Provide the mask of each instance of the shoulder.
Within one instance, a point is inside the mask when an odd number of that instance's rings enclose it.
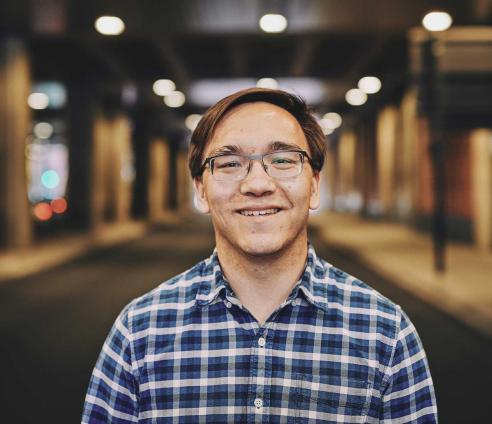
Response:
[[[396,338],[402,319],[406,317],[401,307],[365,282],[322,259],[318,258],[314,274],[317,280],[322,283],[327,308],[339,310],[348,320],[351,327],[360,331],[375,331],[392,339]]]
[[[172,325],[175,321],[178,313],[185,314],[195,307],[197,293],[201,285],[210,273],[207,269],[207,260],[203,260],[187,270],[163,282],[153,290],[133,300],[125,307],[119,317],[126,322],[130,333],[138,333],[146,330],[153,326]]]

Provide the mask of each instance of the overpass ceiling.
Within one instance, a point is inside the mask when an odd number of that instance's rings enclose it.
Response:
[[[433,9],[444,9],[453,15],[455,25],[490,24],[492,16],[490,0],[453,0],[441,1],[419,0],[183,0],[84,0],[4,0],[0,6],[0,33],[27,36],[31,46],[35,79],[69,79],[81,76],[116,82],[133,81],[143,86],[158,78],[172,78],[184,89],[195,81],[209,78],[312,77],[321,80],[330,95],[323,102],[331,107],[341,103],[345,90],[355,85],[358,79],[365,74],[377,74],[397,86],[405,78],[407,67],[407,30],[419,25],[424,14]],[[105,37],[94,31],[94,21],[100,15],[116,15],[124,20],[127,29],[120,37]],[[265,34],[258,28],[258,20],[264,13],[282,13],[288,20],[288,30],[281,34]]]

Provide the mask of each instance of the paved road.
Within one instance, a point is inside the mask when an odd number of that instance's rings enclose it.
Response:
[[[129,300],[153,288],[160,282],[184,270],[209,254],[213,245],[211,228],[201,222],[186,222],[178,228],[156,228],[152,234],[140,240],[97,252],[38,275],[0,285],[0,326],[2,375],[0,379],[0,423],[35,423],[66,424],[80,422],[82,404],[89,377],[103,341],[116,315]],[[492,341],[477,334],[452,318],[413,298],[365,267],[355,258],[345,252],[335,251],[322,243],[315,233],[310,237],[320,255],[341,268],[367,282],[382,293],[401,305],[406,310],[418,329],[427,352],[433,377],[435,381],[441,423],[482,423],[491,422]]]

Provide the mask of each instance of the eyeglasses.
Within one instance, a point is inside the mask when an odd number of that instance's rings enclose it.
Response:
[[[289,151],[277,151],[264,154],[252,155],[230,154],[222,154],[206,158],[202,168],[202,172],[208,166],[215,181],[239,181],[245,178],[249,174],[253,160],[260,160],[265,171],[270,176],[277,179],[283,179],[295,177],[302,173],[304,158],[306,158],[311,165],[311,159],[305,150],[293,150]]]

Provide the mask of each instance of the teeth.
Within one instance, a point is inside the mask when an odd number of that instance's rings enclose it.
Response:
[[[273,208],[272,209],[268,209],[259,211],[255,211],[245,210],[240,211],[241,214],[245,216],[256,216],[269,215],[277,213],[279,210],[280,209]]]

